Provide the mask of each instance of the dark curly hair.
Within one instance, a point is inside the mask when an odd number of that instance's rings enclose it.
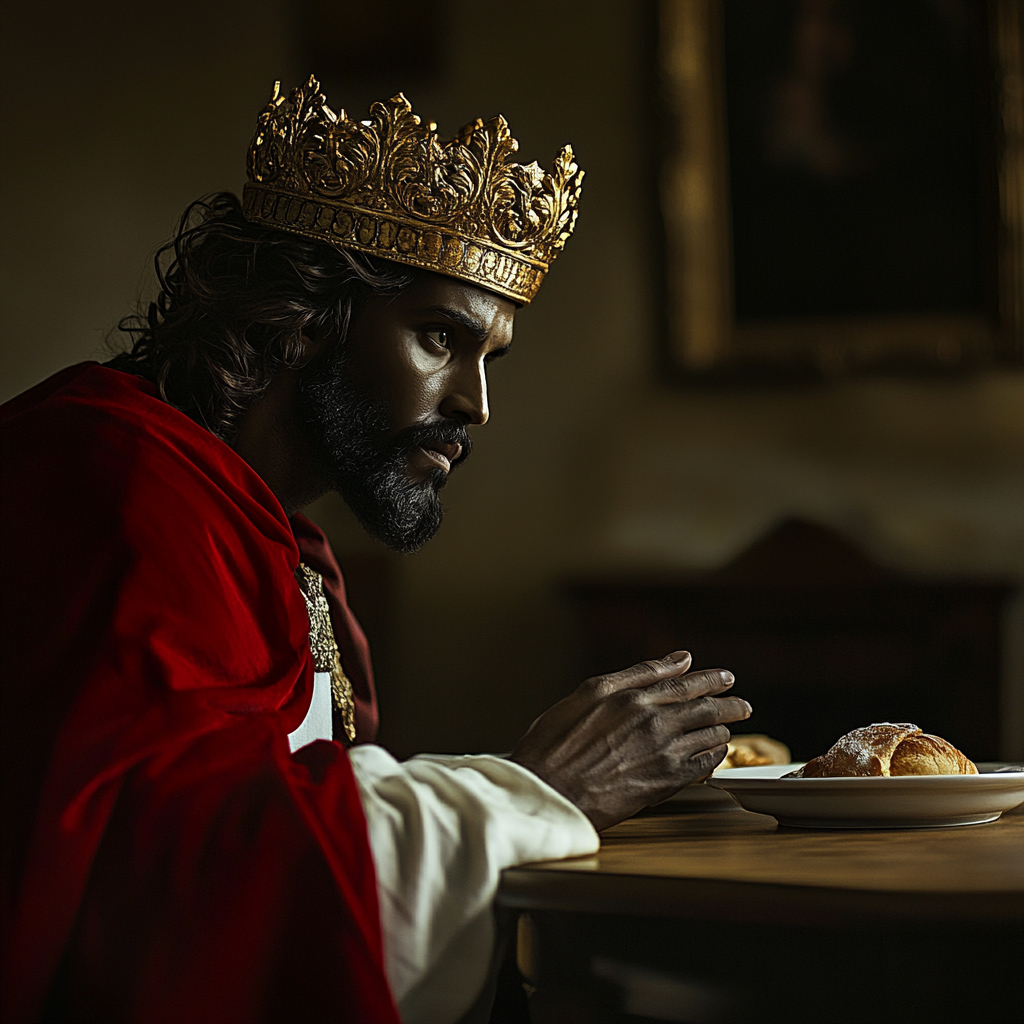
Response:
[[[265,393],[278,369],[297,365],[302,359],[301,331],[312,328],[328,328],[343,342],[354,312],[373,294],[396,294],[413,282],[416,270],[248,223],[238,198],[228,191],[193,202],[182,216],[174,239],[160,248],[154,261],[161,292],[146,312],[124,318],[118,328],[133,338],[131,349],[116,356],[106,365],[145,377],[156,385],[162,398],[229,443],[236,432],[240,415]]]

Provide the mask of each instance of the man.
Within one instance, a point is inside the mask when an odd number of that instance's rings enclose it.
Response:
[[[440,488],[472,451],[468,429],[488,421],[487,366],[509,350],[516,308],[530,300],[573,227],[581,178],[567,146],[549,174],[507,161],[516,148],[502,119],[473,123],[444,145],[399,96],[357,121],[332,113],[313,78],[286,100],[275,90],[250,149],[244,205],[228,193],[192,206],[158,268],[161,290],[129,351],[106,365],[72,366],[3,407],[4,1020],[191,1021],[335,1020],[444,1022],[483,1012],[493,938],[490,905],[501,869],[523,861],[593,852],[597,832],[712,770],[725,754],[729,723],[749,716],[726,671],[692,672],[686,652],[585,682],[536,721],[509,757],[419,757],[400,764],[372,743],[377,719],[368,652],[323,534],[298,510],[331,488],[339,492],[368,530],[398,551],[416,551],[441,525]],[[432,616],[457,614],[457,599],[440,593]]]

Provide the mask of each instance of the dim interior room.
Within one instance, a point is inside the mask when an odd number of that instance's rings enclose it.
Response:
[[[6,119],[1,398],[5,401],[67,364],[104,355],[120,318],[154,293],[151,259],[189,201],[218,189],[242,190],[249,135],[276,78],[286,86],[317,72],[333,105],[355,113],[399,90],[448,137],[466,121],[503,112],[520,142],[520,158],[547,163],[562,144],[571,143],[586,177],[578,227],[535,302],[517,317],[514,353],[491,373],[491,422],[476,432],[474,457],[443,492],[448,514],[439,536],[415,556],[391,556],[364,535],[338,498],[322,499],[312,512],[330,534],[374,644],[382,713],[381,741],[394,751],[506,751],[537,714],[579,681],[586,658],[571,590],[580,580],[697,578],[727,565],[781,522],[796,519],[826,527],[889,572],[914,580],[992,582],[1008,587],[1002,606],[999,757],[1024,759],[1024,374],[1010,365],[949,374],[869,373],[823,381],[696,387],[675,380],[659,355],[665,320],[654,162],[662,127],[651,95],[652,5],[631,0],[523,0],[515,5],[465,0],[391,4],[383,21],[372,4],[217,0],[163,5],[94,0],[10,5],[5,15]],[[886,665],[870,664],[864,672],[885,676]]]

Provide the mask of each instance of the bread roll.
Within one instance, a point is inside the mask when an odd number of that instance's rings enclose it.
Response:
[[[976,766],[964,754],[943,738],[929,734],[922,733],[905,738],[898,746],[891,757],[889,774],[893,776],[924,775],[978,774]]]
[[[752,734],[748,735],[733,736],[728,744],[728,754],[718,768],[750,767],[790,763],[791,757],[789,749],[786,745],[763,734]]]
[[[827,753],[811,760],[801,768],[782,777],[789,778],[977,774],[977,768],[968,758],[944,739],[924,733],[915,725],[908,723],[877,723],[852,731],[840,738]]]

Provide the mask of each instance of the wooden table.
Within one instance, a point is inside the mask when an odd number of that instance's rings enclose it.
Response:
[[[819,831],[782,828],[770,817],[740,810],[638,817],[605,832],[596,857],[529,865],[504,872],[498,905],[520,913],[520,964],[535,990],[530,1012],[536,1022],[671,1020],[695,1023],[722,1021],[1007,1021],[1021,1017],[1020,978],[1024,973],[1024,807],[991,824],[960,828],[905,831]]]

